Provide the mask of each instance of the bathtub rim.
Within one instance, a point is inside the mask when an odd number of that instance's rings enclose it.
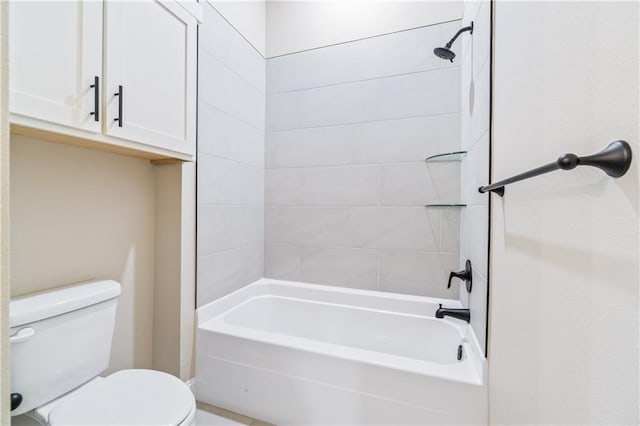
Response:
[[[196,308],[196,323],[199,325],[229,309],[227,307],[234,306],[236,300],[245,300],[252,297],[270,294],[266,290],[271,286],[299,289],[303,288],[312,292],[321,292],[363,296],[368,299],[384,299],[394,301],[420,303],[428,302],[436,305],[441,303],[453,308],[463,308],[461,300],[434,297],[410,295],[406,294],[359,289],[355,289],[346,287],[334,286],[267,278],[261,278],[239,289]],[[443,320],[459,323],[459,320],[447,318]],[[342,300],[340,304],[349,305]],[[352,306],[363,306],[354,304]]]

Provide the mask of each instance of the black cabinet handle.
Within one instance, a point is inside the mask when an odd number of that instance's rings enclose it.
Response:
[[[122,127],[123,111],[123,86],[119,84],[118,88],[118,92],[117,92],[113,95],[118,97],[118,117],[114,118],[114,121],[118,122],[118,127]]]
[[[91,88],[94,88],[94,111],[89,114],[94,116],[94,121],[98,122],[99,120],[99,77],[95,75],[94,80],[94,84],[90,85]]]

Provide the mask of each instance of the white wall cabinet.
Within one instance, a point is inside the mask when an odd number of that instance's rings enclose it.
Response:
[[[100,121],[95,121],[94,108],[96,89],[93,85],[95,78],[102,76],[102,4],[98,2],[71,2],[17,1],[10,3],[10,53],[9,70],[10,80],[9,107],[11,112],[50,122],[94,132],[101,132]]]
[[[105,5],[106,22],[105,47],[105,81],[107,108],[106,133],[116,137],[142,142],[148,140],[154,141],[155,145],[181,152],[193,147],[189,145],[195,133],[195,108],[196,26],[188,24],[193,18],[178,3],[151,1],[138,1],[134,2],[108,1]],[[121,87],[122,94],[116,95]]]
[[[12,126],[24,133],[24,129],[33,129],[115,148],[119,147],[149,158],[174,158],[189,160],[195,156],[197,21],[179,2],[151,0],[131,2],[112,0],[100,2],[86,0],[77,2],[15,1],[10,3],[10,107]]]

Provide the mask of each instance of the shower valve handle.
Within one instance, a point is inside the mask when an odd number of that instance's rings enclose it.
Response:
[[[451,289],[449,288],[451,287],[453,278],[456,278],[465,279],[465,274],[464,276],[465,270],[458,272],[450,272],[449,278],[448,280],[447,289]]]
[[[465,265],[465,269],[461,271],[457,272],[451,272],[448,279],[447,290],[451,287],[453,277],[454,278],[458,278],[466,282],[466,286],[467,292],[471,293],[472,285],[472,273],[471,264],[470,260],[466,260]]]

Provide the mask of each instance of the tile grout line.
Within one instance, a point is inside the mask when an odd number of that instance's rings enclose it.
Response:
[[[246,166],[252,169],[263,170],[267,170],[259,165],[250,164],[233,158],[231,158],[225,157],[201,151],[197,154],[206,156],[227,161],[230,161],[242,166]]]
[[[285,90],[274,92],[265,91],[266,97],[314,90],[316,90],[344,85],[354,85],[360,83],[375,81],[377,80],[381,82],[382,80],[406,76],[413,75],[430,73],[434,72],[461,69],[461,66],[452,66],[443,68],[440,66],[434,68],[425,69],[417,71],[402,72],[397,74],[391,74],[368,78],[364,78],[357,80],[352,80],[326,84],[318,86],[312,86],[295,89]]]
[[[265,120],[264,127],[262,128],[257,127],[244,119],[237,116],[230,112],[223,109],[218,106],[211,103],[205,99],[199,98],[197,103],[201,102],[211,109],[215,109],[221,113],[234,119],[247,126],[248,126],[257,131],[265,134],[267,133],[266,126],[266,104],[265,107]],[[265,97],[265,103],[266,101],[266,95]]]
[[[265,129],[265,133],[283,132],[301,130],[312,129],[347,126],[351,126],[363,124],[383,122],[407,120],[425,118],[437,118],[443,115],[452,115],[461,114],[462,108],[456,111],[448,111],[429,114],[423,114],[400,117],[382,118],[370,120],[357,121],[309,126],[295,127],[291,128]]]
[[[213,104],[205,99],[201,97],[198,100],[198,102],[201,102],[212,108],[216,109],[225,114],[230,116],[243,123],[253,128],[258,131],[265,133],[267,132],[267,128],[261,129],[244,119],[239,117],[232,113],[223,109],[218,106]],[[266,112],[264,116],[266,117]],[[266,100],[266,95],[265,98]]]
[[[443,251],[414,248],[374,247],[356,247],[349,245],[339,246],[341,245],[311,246],[298,246],[289,242],[273,242],[266,245],[277,247],[287,247],[299,249],[332,249],[338,250],[342,249],[372,251],[391,250],[401,252],[407,252],[424,254],[435,255],[455,255],[458,253],[454,251]],[[250,248],[254,246],[246,246]]]
[[[254,89],[266,97],[267,93],[266,88],[266,78],[265,81],[265,86],[264,90],[257,86],[250,80],[246,76],[242,75],[239,71],[233,68],[229,65],[219,58],[212,52],[203,47],[199,47],[199,51],[208,56],[237,77],[237,78],[250,85]],[[266,62],[265,64],[265,78],[266,76]]]
[[[203,259],[206,258],[219,255],[243,250],[262,246],[263,245],[265,245],[259,241],[252,244],[245,245],[226,249],[212,252],[213,253],[203,254],[202,255],[198,254],[197,258]]]

